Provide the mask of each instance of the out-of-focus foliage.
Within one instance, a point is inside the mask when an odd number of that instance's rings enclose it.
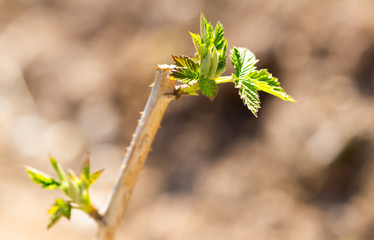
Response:
[[[69,200],[57,199],[48,212],[51,216],[49,221],[48,228],[52,227],[62,216],[70,219],[72,207],[81,210],[89,215],[96,214],[97,210],[92,205],[89,193],[90,187],[100,176],[103,170],[101,170],[91,174],[89,163],[89,155],[83,163],[81,172],[78,177],[73,171],[69,171],[67,174],[59,163],[52,157],[50,157],[50,162],[58,176],[58,180],[38,170],[31,167],[26,167],[26,171],[35,184],[38,184],[47,189],[57,189],[63,191],[65,195],[69,198]]]

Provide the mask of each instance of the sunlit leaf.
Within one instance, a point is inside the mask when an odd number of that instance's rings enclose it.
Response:
[[[287,94],[286,93],[282,87],[280,87],[280,83],[278,82],[277,78],[273,77],[267,70],[268,69],[263,69],[259,71],[255,70],[246,75],[245,78],[249,81],[253,82],[256,86],[258,90],[266,92],[282,99],[283,100],[287,101],[296,102],[295,101],[292,97]]]
[[[60,187],[61,183],[56,180],[47,174],[40,171],[31,167],[26,167],[26,172],[27,172],[29,176],[35,184],[40,184],[43,188],[50,189],[56,189]]]
[[[202,93],[204,95],[212,99],[217,95],[217,88],[218,88],[217,84],[214,80],[205,78],[201,78],[199,81],[199,84],[200,90]]]
[[[266,69],[260,70],[256,70],[255,65],[258,61],[252,52],[245,48],[233,48],[231,51],[230,57],[236,73],[232,77],[236,88],[239,88],[239,94],[242,99],[244,103],[253,114],[257,117],[257,113],[260,106],[260,101],[258,91],[263,91],[278,97],[284,100],[294,102],[294,100],[291,96],[287,95],[285,91],[281,88],[277,78],[273,77]]]
[[[177,67],[171,70],[171,76],[180,81],[183,82],[187,83],[187,84],[193,80],[197,80],[199,76],[199,66],[197,62],[195,62],[193,58],[185,56],[172,56],[175,64]]]
[[[238,48],[234,47],[230,52],[230,56],[232,64],[234,67],[236,74],[234,74],[238,77],[242,77],[248,74],[253,70],[256,69],[255,65],[258,61],[255,57],[255,56],[252,52],[245,48]]]
[[[104,170],[103,168],[102,170],[100,170],[92,174],[91,174],[89,179],[90,181],[90,185],[96,182],[96,180],[100,177]]]

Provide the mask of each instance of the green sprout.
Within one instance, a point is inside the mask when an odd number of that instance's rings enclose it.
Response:
[[[49,221],[48,228],[52,227],[61,217],[65,217],[70,220],[71,213],[71,209],[75,208],[81,210],[94,218],[99,218],[100,216],[95,207],[91,203],[89,192],[89,187],[99,178],[103,171],[101,170],[91,174],[90,172],[89,159],[88,155],[82,166],[81,173],[77,176],[73,171],[69,170],[67,174],[61,166],[53,157],[50,157],[50,162],[56,173],[59,179],[55,179],[47,174],[31,167],[26,167],[26,171],[35,184],[39,184],[43,188],[53,190],[62,190],[69,200],[58,198],[49,210],[50,217]]]
[[[230,50],[230,58],[236,72],[229,76],[222,76],[227,67],[226,58],[227,44],[223,26],[219,21],[214,29],[201,12],[200,34],[190,33],[197,53],[192,57],[183,56],[172,56],[175,66],[164,68],[156,72],[156,80],[139,124],[123,163],[126,167],[121,171],[106,211],[101,215],[92,204],[89,193],[90,186],[102,175],[102,170],[90,174],[89,155],[84,162],[81,171],[78,175],[71,171],[66,172],[54,158],[50,156],[50,162],[57,175],[57,179],[31,167],[26,167],[26,171],[33,182],[42,186],[42,188],[53,190],[61,190],[68,199],[58,198],[49,210],[50,217],[48,227],[52,227],[57,221],[63,217],[70,219],[72,209],[82,210],[97,221],[99,229],[99,234],[102,240],[112,240],[121,218],[126,208],[137,179],[145,161],[156,133],[168,104],[173,100],[183,95],[198,95],[198,91],[212,100],[217,96],[218,84],[230,82],[239,90],[239,95],[250,111],[257,117],[257,113],[260,107],[260,101],[258,91],[263,91],[287,101],[295,102],[296,101],[281,88],[277,79],[265,69],[257,69],[255,65],[258,61],[253,53],[246,48],[236,47]]]
[[[260,106],[260,101],[258,91],[263,91],[287,101],[295,102],[296,101],[281,88],[277,78],[273,77],[266,69],[258,70],[255,65],[258,61],[253,53],[249,49],[238,47],[234,47],[230,52],[230,56],[231,62],[236,72],[230,76],[220,76],[226,71],[226,57],[227,41],[224,36],[224,27],[219,21],[214,29],[201,12],[200,36],[199,34],[190,33],[196,50],[195,57],[179,56],[172,56],[175,66],[171,73],[171,78],[184,84],[177,89],[178,94],[197,95],[198,89],[204,95],[212,100],[217,94],[218,84],[229,82],[234,83],[235,87],[239,89],[239,94],[244,103],[253,114],[257,117],[257,113]]]

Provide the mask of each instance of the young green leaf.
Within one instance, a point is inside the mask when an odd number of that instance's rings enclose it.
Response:
[[[211,64],[208,75],[206,76],[210,79],[213,79],[216,74],[219,61],[219,57],[217,49],[216,49],[214,45],[210,51],[211,55]]]
[[[199,49],[198,50],[199,55],[201,64],[199,74],[199,78],[207,78],[211,67],[212,61],[212,54],[210,51],[210,50],[206,44],[201,44]]]
[[[65,194],[74,202],[80,204],[82,193],[83,190],[81,186],[81,182],[79,178],[71,171],[70,171],[67,179],[66,180],[66,185],[64,189],[63,189]]]
[[[258,93],[258,89],[256,85],[252,82],[244,78],[238,78],[235,76],[233,76],[234,80],[235,87],[240,89],[239,90],[239,95],[243,101],[243,102],[253,114],[257,117],[257,113],[259,108],[260,108],[260,101]]]
[[[260,106],[260,102],[259,98],[258,91],[263,91],[278,97],[284,100],[294,102],[291,96],[287,95],[285,91],[281,88],[277,78],[273,77],[266,69],[260,70],[256,70],[255,65],[258,61],[252,52],[245,48],[234,48],[229,52],[231,52],[230,57],[236,73],[232,77],[236,88],[239,88],[239,94],[242,99],[244,103],[253,114],[257,117],[257,113]]]
[[[201,14],[201,20],[200,18],[201,23],[200,27],[201,37],[202,43],[209,45],[214,42],[214,32],[213,27],[211,23],[207,21],[202,11]]]
[[[216,96],[217,92],[217,88],[218,88],[217,84],[214,80],[206,78],[200,78],[198,83],[199,83],[200,90],[202,93],[204,95],[212,99]]]
[[[90,169],[90,158],[88,154],[85,160],[82,165],[82,169],[81,172],[79,176],[79,180],[83,182],[87,182],[87,187],[88,187],[94,183],[101,175],[104,170],[105,169],[102,169],[91,174]]]
[[[51,215],[49,221],[48,228],[52,227],[60,218],[64,216],[65,217],[68,219],[70,219],[71,213],[71,209],[72,207],[70,201],[66,201],[62,199],[56,199],[55,203],[53,204],[52,208],[49,209],[48,212]]]
[[[257,86],[258,90],[260,90],[266,92],[282,99],[283,100],[287,101],[296,102],[295,101],[291,96],[287,95],[283,88],[280,87],[280,83],[278,82],[277,78],[273,77],[267,70],[268,69],[263,69],[261,70],[255,70],[246,75],[245,77],[247,80],[252,82]]]
[[[65,180],[66,176],[66,175],[61,165],[57,163],[57,162],[51,155],[50,158],[50,162],[52,166],[58,175],[60,181],[63,182]]]
[[[180,81],[188,84],[189,83],[193,80],[197,80],[199,76],[199,66],[198,64],[193,58],[184,56],[172,56],[172,57],[177,68],[174,68],[171,72],[171,76],[176,79]]]
[[[224,29],[223,25],[219,22],[218,22],[215,29],[213,39],[214,37],[214,41],[213,43],[218,51],[224,48],[227,44],[227,40],[225,40],[224,35]]]
[[[100,177],[104,170],[103,168],[102,170],[100,170],[92,174],[91,174],[89,179],[90,185],[91,185],[96,182],[96,180]]]
[[[192,40],[196,50],[199,49],[201,42],[201,38],[199,34],[197,34],[189,32],[192,38]]]
[[[56,189],[60,187],[61,183],[51,177],[51,176],[31,167],[26,167],[26,172],[27,172],[29,176],[35,184],[39,184],[43,187],[41,188],[52,189]]]
[[[255,65],[258,61],[255,57],[255,56],[252,52],[245,48],[238,48],[234,47],[230,52],[230,56],[232,64],[234,67],[236,74],[234,74],[238,77],[242,77],[248,74],[253,70],[256,69]]]
[[[227,41],[226,39],[224,45],[222,49],[218,50],[219,60],[216,72],[214,76],[214,79],[216,79],[222,75],[225,71],[227,67],[226,64],[226,53],[227,45]]]
[[[82,165],[82,169],[80,175],[80,179],[83,178],[89,179],[90,177],[90,164],[89,166],[90,162],[90,158],[89,154],[87,154],[85,159]]]

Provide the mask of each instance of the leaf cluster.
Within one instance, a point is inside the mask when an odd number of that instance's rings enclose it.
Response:
[[[222,24],[219,21],[214,29],[210,22],[208,22],[202,12],[201,17],[200,34],[190,33],[196,50],[196,54],[194,57],[180,56],[172,56],[176,67],[171,71],[171,76],[176,79],[191,86],[191,88],[184,91],[190,94],[195,94],[196,90],[200,90],[202,94],[212,99],[217,95],[217,84],[215,80],[220,77],[222,73],[226,70],[226,57],[227,41],[224,36],[224,29]]]
[[[260,106],[260,101],[258,91],[263,91],[287,101],[295,102],[280,86],[278,80],[269,73],[266,69],[258,70],[255,65],[258,61],[253,53],[246,48],[234,47],[230,52],[230,56],[231,62],[236,72],[230,76],[221,76],[226,69],[226,57],[227,41],[225,37],[223,26],[219,21],[215,28],[206,19],[201,12],[200,30],[200,34],[190,33],[196,50],[195,57],[179,56],[172,56],[175,66],[171,73],[171,78],[186,84],[178,89],[180,93],[184,93],[190,95],[197,95],[197,91],[200,90],[202,94],[212,99],[217,95],[217,84],[228,82],[233,82],[235,87],[239,89],[239,95],[243,100],[243,102],[253,114],[257,117],[257,113]]]
[[[91,174],[89,163],[89,157],[88,155],[82,166],[81,172],[78,175],[69,169],[67,174],[60,164],[52,157],[50,157],[50,162],[58,177],[58,180],[45,173],[31,167],[26,167],[26,171],[31,179],[36,184],[41,185],[42,188],[53,190],[62,190],[69,200],[57,199],[48,212],[50,216],[48,228],[52,227],[61,217],[65,217],[70,220],[71,210],[73,208],[79,209],[90,215],[94,215],[97,210],[92,206],[89,193],[90,186],[99,178],[103,171],[103,170],[98,171]]]

